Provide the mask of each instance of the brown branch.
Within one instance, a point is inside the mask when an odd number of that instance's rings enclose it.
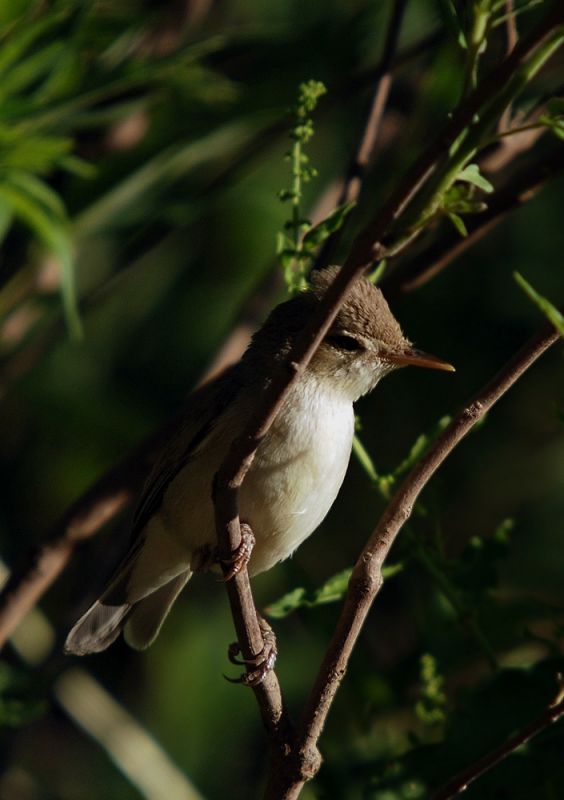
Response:
[[[505,0],[505,13],[507,18],[505,22],[506,38],[506,54],[510,54],[516,45],[518,40],[518,33],[514,10],[513,0]],[[501,133],[508,129],[510,123],[512,110],[510,105],[504,111],[500,118],[497,130]]]
[[[175,429],[179,415],[143,442],[122,462],[108,471],[91,488],[75,501],[47,537],[44,543],[25,554],[0,592],[0,650],[25,615],[59,576],[69,562],[77,543],[95,534],[133,499],[161,447]],[[27,347],[13,356],[13,360],[3,366],[7,372],[2,376],[9,384],[31,369],[54,341],[64,333],[64,323],[59,319]],[[398,56],[393,66],[401,67],[436,43],[440,38],[440,34],[433,34]],[[347,93],[360,89],[368,81],[382,76],[385,70],[382,63],[364,75],[348,88]],[[231,336],[224,346],[226,363],[232,363],[234,353],[239,350],[244,332],[238,326],[235,345]],[[245,330],[254,325],[258,316],[252,299],[243,312]],[[84,313],[106,294],[107,287],[103,286],[86,299],[83,308]],[[278,133],[282,128],[274,124],[269,130],[269,134]],[[214,363],[205,377],[216,373],[218,365]]]
[[[391,85],[390,67],[392,62],[407,1],[399,0],[393,8],[380,66],[381,74],[375,91],[371,108],[358,151],[344,179],[338,204],[355,200],[360,192],[365,172],[374,150],[383,113]],[[232,580],[227,582],[226,586],[238,639],[244,659],[251,660],[261,653],[264,643],[257,615],[247,571],[243,570]],[[292,732],[288,718],[285,712],[279,684],[275,673],[271,670],[263,682],[253,687],[260,707],[263,720],[268,731],[276,737],[284,752],[289,751]],[[228,518],[224,517],[224,529],[229,529],[229,539],[220,539],[220,545],[227,556],[232,552],[231,542],[240,540],[236,491],[221,485],[221,477],[216,486],[222,488],[225,499],[230,493],[233,504],[228,501],[226,508],[235,511],[235,516]],[[337,244],[338,235],[329,239],[317,263],[324,263]],[[264,435],[277,412],[279,406],[276,406],[264,432],[259,432],[251,442],[251,460],[260,439]],[[311,751],[308,770],[314,775],[320,764],[319,753]],[[219,504],[226,501],[217,500],[216,511],[219,520]],[[250,663],[247,670],[252,671],[253,667]],[[244,477],[246,470],[242,474],[241,483]]]
[[[98,533],[109,521],[126,508],[135,497],[162,447],[177,428],[183,414],[182,410],[136,447],[120,462],[99,478],[89,489],[76,499],[53,528],[42,544],[25,553],[0,591],[0,651],[21,620],[55,581],[67,565],[77,545],[82,541]],[[269,274],[245,302],[239,314],[239,322],[215,356],[198,385],[202,385],[239,359],[259,321],[264,315],[264,307],[269,306],[278,290],[278,282],[275,274]],[[63,324],[60,320],[57,325],[63,330]]]
[[[506,46],[506,52],[509,54],[513,50],[517,43],[518,39],[518,33],[513,0],[506,0],[505,7],[506,5],[506,13],[507,17],[506,22],[506,37],[507,41]]]
[[[307,760],[311,750],[315,751],[334,697],[345,674],[350,656],[371,606],[383,583],[381,570],[389,551],[405,522],[409,519],[415,502],[423,489],[448,456],[472,428],[546,350],[558,340],[559,334],[551,327],[544,329],[527,343],[504,367],[456,416],[423,457],[409,473],[392,498],[354,567],[341,615],[306,706],[305,712],[298,728],[294,752],[288,757],[283,758],[271,780],[266,796],[270,800],[291,800],[298,797],[301,788],[308,776],[300,772],[300,764]]]
[[[164,443],[179,424],[180,415],[178,415],[140,445],[122,461],[105,474],[88,490],[71,505],[53,529],[44,543],[25,555],[20,564],[12,572],[0,593],[0,650],[21,620],[65,568],[77,544],[95,534],[111,519],[124,509],[134,496]]]
[[[401,28],[403,18],[407,4],[407,0],[399,0],[393,4],[381,60],[379,66],[380,73],[376,86],[364,131],[356,154],[349,167],[338,203],[347,203],[356,200],[359,196],[366,170],[372,161],[380,130],[383,115],[390,91],[392,80],[392,66]]]
[[[385,252],[383,238],[430,175],[436,171],[449,147],[471,122],[484,103],[494,97],[496,92],[544,43],[554,27],[564,20],[563,9],[555,9],[537,31],[521,41],[512,53],[478,89],[468,97],[455,113],[442,134],[421,157],[374,220],[357,238],[345,266],[328,292],[316,316],[298,343],[287,366],[279,372],[252,418],[243,436],[234,443],[220,471],[217,482],[216,505],[218,536],[224,552],[233,552],[240,540],[237,499],[238,490],[251,463],[258,445],[270,427],[290,386],[305,368],[336,314],[354,280]],[[57,528],[55,543],[44,548],[42,555],[31,569],[20,574],[20,581],[14,576],[3,594],[4,603],[0,618],[0,629],[5,630],[6,623],[13,624],[16,610],[19,616],[31,596],[33,603],[63,568],[76,541],[92,533],[125,502],[120,493],[130,491],[133,462],[127,462],[126,475],[121,475],[119,467],[96,487],[91,497],[91,505],[78,503],[65,518],[65,524]],[[257,622],[247,575],[245,571],[228,585],[242,653],[247,657],[261,651],[262,638]],[[276,752],[280,758],[289,753],[286,740],[283,708],[275,675],[269,675],[257,692],[264,719],[274,737],[283,742]],[[299,774],[304,779],[315,772],[319,759],[312,736],[307,735],[307,748],[298,748]],[[26,601],[13,605],[17,590]],[[313,730],[321,716],[315,712]],[[148,455],[142,445],[138,453]],[[342,677],[335,673],[336,681]]]
[[[63,318],[60,317],[53,322],[46,320],[45,326],[35,334],[31,340],[20,348],[14,350],[0,362],[0,401],[12,386],[32,370],[54,343],[67,333]],[[385,72],[389,71],[392,75],[442,41],[444,35],[441,30],[437,30],[407,48],[394,59],[387,70],[382,60],[375,66],[348,80],[325,99],[320,110],[324,112],[339,104],[375,81],[381,79]],[[217,187],[233,180],[233,176],[238,172],[252,159],[271,146],[278,136],[286,132],[287,125],[285,120],[280,119],[266,126],[256,138],[243,147],[237,158],[232,160],[228,165],[212,178],[202,191],[202,195],[210,196]],[[111,276],[107,282],[93,290],[90,296],[81,300],[80,305],[81,314],[87,314],[92,305],[96,304],[106,297],[108,290],[133,266],[129,265],[115,275]],[[30,281],[26,287],[18,294],[17,301],[29,303],[35,288],[34,282]],[[335,206],[334,201],[319,220],[323,219]],[[35,321],[35,317],[29,317],[29,324]],[[3,282],[0,275],[0,287]]]
[[[564,714],[564,698],[561,690],[559,695],[553,703],[549,704],[540,716],[519,731],[498,748],[479,759],[432,795],[432,800],[451,800],[466,790],[471,783],[496,766],[520,747],[558,721]]]
[[[367,170],[373,160],[382,120],[392,83],[392,67],[403,18],[408,0],[398,0],[393,5],[379,68],[379,74],[370,109],[358,149],[344,177],[336,206],[356,201],[360,195]],[[342,238],[343,227],[328,238],[320,250],[316,259],[314,269],[318,269],[330,264]]]
[[[306,367],[337,313],[354,281],[386,252],[382,240],[392,224],[398,219],[412,198],[425,181],[437,168],[445,153],[472,120],[483,104],[487,102],[520,66],[525,63],[550,37],[556,24],[564,21],[564,8],[554,10],[535,33],[522,41],[506,60],[469,97],[455,113],[443,132],[423,154],[401,183],[399,188],[383,207],[374,219],[356,238],[349,256],[334,282],[329,288],[317,311],[296,344],[285,363],[278,371],[250,419],[242,435],[234,441],[218,474],[215,500],[220,538],[226,554],[236,549],[240,540],[237,500],[237,492],[253,460],[256,449],[268,431],[291,386]]]
[[[440,238],[414,257],[399,265],[384,276],[379,285],[388,298],[394,298],[400,294],[407,293],[419,288],[433,278],[461,254],[480,240],[509,214],[520,208],[535,196],[545,185],[561,175],[564,170],[564,148],[558,147],[525,166],[511,177],[506,184],[488,200],[488,208],[482,213],[468,217],[466,221],[468,233],[467,237],[462,237],[451,227]]]
[[[252,463],[257,449],[276,417],[290,389],[304,371],[329,328],[354,281],[386,253],[384,238],[422,186],[444,160],[451,146],[473,121],[483,107],[497,96],[500,90],[553,36],[555,26],[564,22],[564,9],[555,7],[533,34],[522,40],[505,60],[458,108],[442,133],[421,156],[374,219],[355,239],[349,256],[286,360],[275,373],[271,383],[254,410],[242,434],[234,440],[216,476],[214,496],[216,527],[220,552],[226,560],[241,544],[238,498],[240,488]],[[296,747],[285,747],[274,752],[274,760],[267,797],[296,798],[304,782],[315,774],[319,764],[317,741],[344,669],[359,630],[339,624],[319,679],[315,685]],[[246,568],[227,586],[241,650],[245,658],[250,658],[263,648]],[[364,602],[370,594],[370,587],[378,589],[378,576],[367,572],[358,578],[353,575],[350,599],[356,585],[355,601],[346,603],[347,620],[360,610],[360,621],[366,615],[370,602]],[[399,512],[397,531],[405,519],[408,509],[405,505]],[[276,706],[276,698],[270,698],[270,706]],[[549,344],[558,336],[551,332]],[[390,519],[385,527],[391,526],[396,520]],[[373,537],[368,546],[374,546]]]

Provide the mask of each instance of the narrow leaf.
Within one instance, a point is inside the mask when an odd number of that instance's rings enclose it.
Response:
[[[27,191],[21,183],[8,181],[6,176],[0,187],[0,196],[9,206],[13,214],[22,220],[32,232],[57,259],[60,271],[63,306],[69,332],[74,339],[80,339],[82,335],[82,327],[78,311],[75,288],[74,262],[70,232],[65,219],[56,216],[53,208],[41,201],[41,191]],[[52,191],[45,185],[46,197]]]
[[[304,247],[311,248],[317,247],[323,243],[328,237],[341,228],[346,218],[355,206],[356,202],[351,202],[339,206],[332,211],[329,216],[317,225],[310,229],[304,237],[303,242]]]
[[[450,220],[458,232],[462,237],[467,237],[468,233],[466,226],[462,218],[457,214],[453,212],[448,212],[447,215]]]
[[[468,164],[457,176],[457,180],[469,183],[488,193],[494,192],[494,187],[484,176],[480,174],[479,168],[477,164]]]
[[[294,611],[301,608],[311,608],[340,600],[346,593],[352,572],[352,568],[348,568],[331,577],[315,591],[309,593],[302,587],[296,588],[268,606],[265,610],[266,614],[272,618],[284,618]],[[381,569],[384,580],[390,578],[401,572],[403,568],[403,563],[392,564]]]
[[[514,277],[517,283],[559,332],[564,337],[564,317],[558,309],[548,300],[539,294],[518,272],[514,272]]]

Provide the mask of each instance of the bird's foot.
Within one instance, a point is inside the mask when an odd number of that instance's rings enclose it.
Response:
[[[222,578],[218,580],[227,582],[236,576],[242,569],[246,567],[250,559],[256,540],[251,528],[246,522],[240,522],[241,540],[239,546],[234,550],[229,558],[220,560],[221,565],[226,568]]]
[[[257,614],[263,638],[264,645],[260,652],[251,658],[247,659],[239,657],[241,652],[240,646],[237,642],[230,644],[228,651],[228,658],[232,664],[247,667],[247,672],[237,678],[230,678],[225,676],[229,682],[241,684],[252,687],[262,683],[266,676],[274,667],[278,653],[275,633],[267,621]]]

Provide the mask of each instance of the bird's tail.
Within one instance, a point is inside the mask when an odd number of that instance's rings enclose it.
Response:
[[[149,646],[157,635],[177,596],[191,576],[192,572],[188,568],[160,584],[141,597],[130,599],[128,589],[140,549],[135,546],[128,555],[115,576],[101,596],[76,623],[68,634],[64,647],[65,654],[81,655],[103,651],[115,641],[123,630],[125,639],[130,646],[140,650]]]

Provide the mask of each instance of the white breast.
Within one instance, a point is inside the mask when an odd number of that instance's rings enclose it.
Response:
[[[296,386],[258,451],[252,467],[242,487],[240,508],[241,518],[252,526],[257,541],[250,565],[250,572],[258,573],[287,557],[316,529],[328,512],[336,497],[343,481],[350,456],[354,426],[354,417],[351,401],[341,395],[321,390],[316,380],[308,380]]]
[[[240,492],[240,518],[251,525],[257,541],[248,567],[253,574],[263,571],[290,555],[319,525],[335,500],[345,475],[351,451],[354,423],[352,403],[344,397],[321,390],[316,380],[310,378],[296,385],[258,451]],[[202,446],[198,453],[175,478],[168,489],[159,516],[159,522],[187,553],[187,558],[200,547],[216,543],[211,487],[213,476],[224,458],[227,448],[247,420],[250,404],[257,401],[255,397],[242,397]]]

